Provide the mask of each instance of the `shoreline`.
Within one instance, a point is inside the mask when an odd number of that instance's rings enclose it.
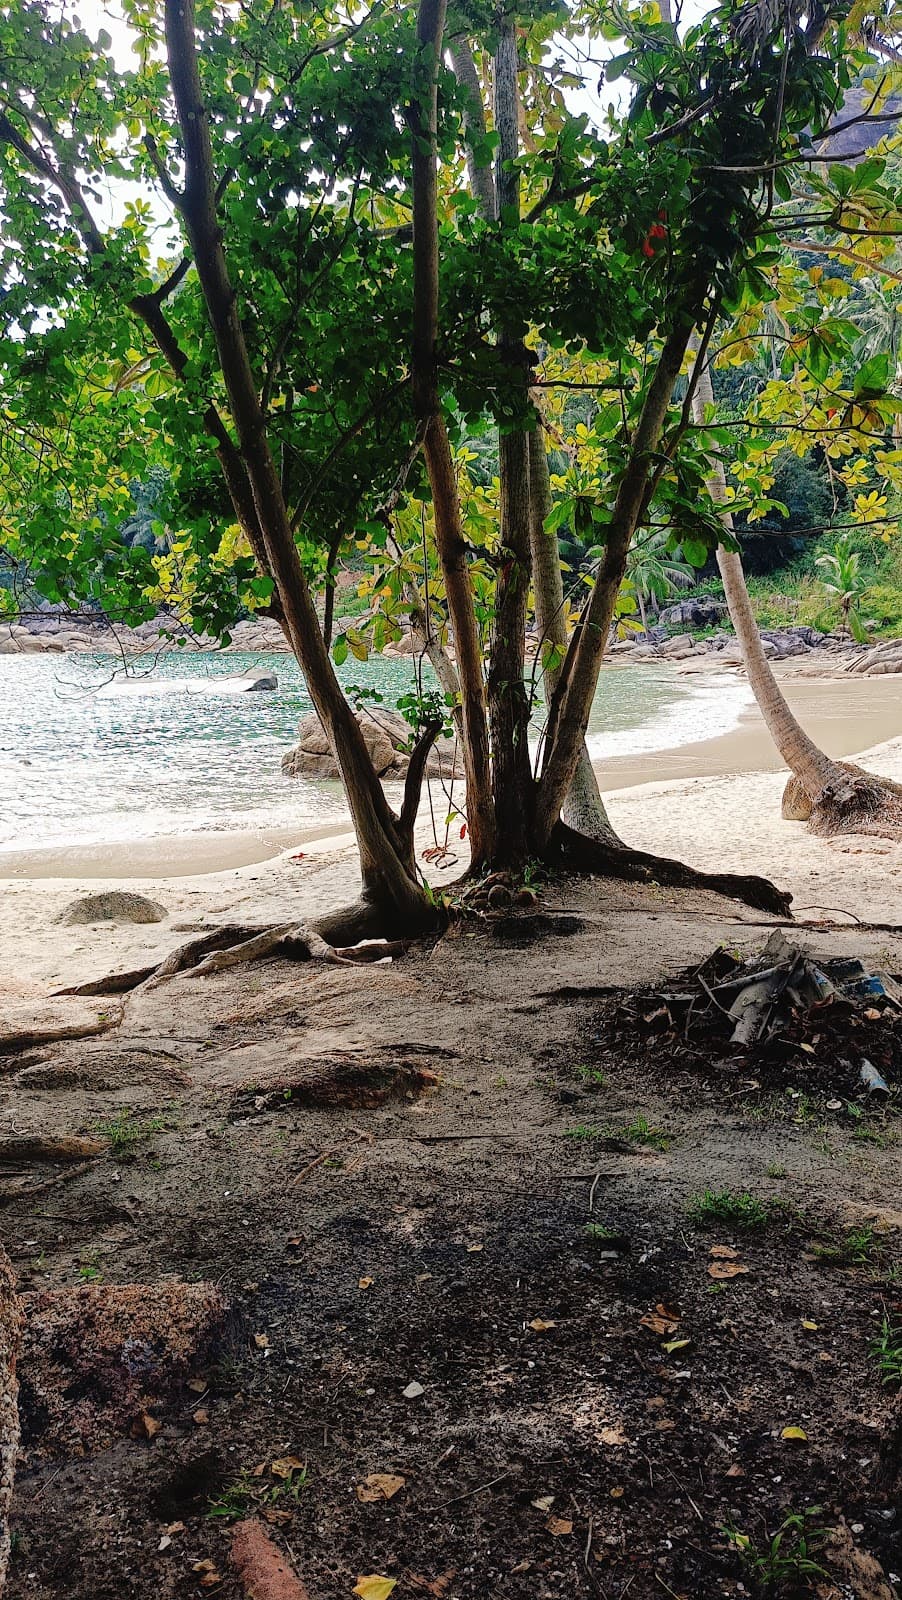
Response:
[[[0,850],[0,881],[165,881],[208,877],[271,863],[313,845],[332,848],[353,848],[353,834],[348,813],[337,812],[333,820],[294,827],[280,824],[99,842],[91,841]],[[685,783],[752,774],[780,774],[787,771],[767,732],[757,706],[752,702],[733,729],[703,740],[639,753],[598,758],[593,762],[603,794],[614,797],[623,791],[650,790],[662,783]],[[890,740],[902,737],[902,698],[895,678],[808,679],[781,676],[781,688],[811,737],[830,757],[843,758],[882,747]]]

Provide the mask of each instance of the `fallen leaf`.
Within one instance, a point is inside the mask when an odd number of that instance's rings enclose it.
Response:
[[[269,1344],[268,1338],[265,1333],[255,1333],[253,1337],[254,1339],[254,1344],[260,1349],[267,1349]]]
[[[721,1261],[712,1263],[707,1270],[709,1276],[718,1281],[728,1280],[749,1273],[749,1266],[737,1261]]]
[[[546,1528],[553,1536],[557,1537],[569,1535],[572,1531],[573,1527],[573,1522],[569,1519],[551,1516],[546,1524]]]
[[[662,1348],[668,1355],[680,1350],[688,1347],[692,1342],[688,1337],[682,1339],[674,1340],[663,1343]]]
[[[358,1289],[365,1290],[373,1285],[374,1281],[373,1277],[364,1276],[359,1279],[358,1284]]]
[[[257,1478],[262,1477],[266,1470],[266,1462],[264,1461],[255,1465],[251,1470],[251,1476]]]
[[[215,1563],[209,1558],[199,1560],[193,1564],[191,1570],[200,1574],[215,1571]]]
[[[557,1326],[556,1322],[539,1318],[534,1318],[528,1325],[533,1331],[540,1332],[544,1332]]]
[[[646,1401],[645,1409],[649,1412],[659,1411],[664,1409],[666,1405],[666,1401],[664,1395],[659,1395],[651,1398]]]
[[[287,1244],[292,1247],[299,1247],[304,1242],[301,1236],[292,1236],[287,1239]]]
[[[661,1433],[673,1430],[677,1426],[674,1420],[666,1418],[661,1418],[656,1421],[654,1425],[655,1431]]]
[[[262,1509],[260,1514],[267,1523],[277,1526],[289,1523],[292,1519],[292,1514],[287,1511],[270,1507]]]
[[[414,1282],[418,1285],[432,1279],[434,1274],[427,1272],[416,1275]]]
[[[204,1409],[198,1409],[193,1415],[193,1420],[196,1425],[200,1426],[209,1423],[209,1412]]]
[[[143,1435],[148,1439],[152,1439],[161,1431],[162,1423],[146,1411],[142,1411],[136,1423],[136,1430],[139,1436]]]
[[[157,1548],[159,1552],[163,1552],[169,1548],[172,1544],[172,1538],[165,1534],[161,1536]]]
[[[483,1244],[479,1243],[474,1243],[467,1246],[467,1253],[474,1253],[481,1252],[484,1248]]]
[[[627,1443],[622,1427],[618,1425],[602,1428],[599,1435],[601,1442],[609,1446],[614,1447],[623,1445]]]
[[[781,1433],[781,1439],[788,1441],[807,1441],[807,1435],[803,1429],[797,1426],[788,1426],[783,1429]]]
[[[380,1473],[370,1473],[356,1488],[356,1496],[361,1503],[372,1503],[382,1500],[390,1500],[405,1485],[406,1479],[399,1475]]]
[[[396,1586],[397,1580],[374,1574],[360,1578],[354,1588],[353,1593],[361,1598],[359,1600],[386,1600]]]
[[[549,1494],[537,1498],[531,1501],[531,1505],[535,1508],[543,1512],[549,1512],[556,1496]]]
[[[745,1476],[745,1470],[738,1464],[734,1464],[729,1467],[725,1475],[729,1478],[739,1478]]]
[[[816,1053],[814,1047],[806,1042],[801,1042],[799,1048],[807,1054],[814,1056]]]
[[[208,1386],[206,1380],[202,1378],[195,1378],[188,1381],[186,1386],[191,1393],[199,1394],[203,1394],[206,1390]]]
[[[640,1326],[645,1327],[658,1334],[667,1334],[675,1332],[680,1320],[679,1314],[670,1310],[661,1303],[657,1303],[654,1312],[646,1313],[640,1320]]]
[[[818,1328],[818,1324],[812,1320],[803,1318],[801,1321],[801,1327],[807,1331],[816,1331]]]
[[[223,1580],[223,1575],[215,1569],[201,1576],[200,1582],[201,1588],[210,1589],[219,1585]]]
[[[270,1469],[273,1475],[283,1480],[289,1480],[295,1471],[304,1471],[305,1463],[293,1456],[287,1456],[283,1458],[277,1458],[270,1463]]]
[[[865,1018],[872,1021],[881,1020],[882,1014],[879,1009],[872,1007],[866,1009],[864,1013]]]
[[[402,1392],[404,1398],[411,1399],[417,1398],[423,1395],[425,1391],[423,1385],[413,1379]]]
[[[610,1497],[616,1499],[622,1498],[625,1492],[622,1486],[611,1488],[610,1493]]]
[[[182,1521],[176,1521],[164,1527],[163,1531],[167,1536],[172,1536],[185,1531],[186,1524]]]
[[[739,1253],[736,1249],[727,1245],[714,1244],[710,1249],[709,1254],[714,1259],[733,1260],[738,1259]]]

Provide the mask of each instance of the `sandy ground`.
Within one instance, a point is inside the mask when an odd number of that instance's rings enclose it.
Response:
[[[225,919],[253,923],[314,916],[354,898],[358,884],[356,854],[349,834],[323,835],[286,848],[275,836],[251,835],[238,843],[264,850],[270,860],[241,859],[226,870],[185,874],[187,840],[167,862],[168,840],[141,847],[128,872],[78,859],[78,875],[58,876],[66,861],[40,862],[41,853],[5,862],[7,871],[29,871],[34,875],[10,877],[4,884],[0,939],[0,994],[14,1001],[45,993],[52,987],[136,967],[162,956],[181,938]],[[871,921],[902,921],[902,843],[854,836],[825,841],[810,835],[803,825],[782,821],[779,804],[785,777],[779,772],[722,773],[704,777],[667,777],[665,761],[654,758],[660,781],[615,790],[607,798],[613,824],[629,843],[710,870],[764,873],[792,890],[799,913],[815,906]],[[81,895],[118,884],[154,898],[168,913],[162,922],[146,925],[109,923],[69,926],[60,920],[65,908]],[[865,751],[862,760],[872,770],[902,782],[902,737]],[[428,873],[434,883],[457,877],[466,862],[463,853]],[[420,851],[432,844],[431,831],[420,827]]]

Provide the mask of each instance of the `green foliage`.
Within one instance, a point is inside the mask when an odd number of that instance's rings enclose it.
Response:
[[[754,1586],[755,1593],[763,1598],[798,1592],[800,1588],[808,1592],[814,1580],[827,1578],[827,1571],[815,1559],[815,1553],[824,1536],[822,1530],[812,1526],[814,1519],[823,1517],[822,1507],[811,1507],[800,1513],[790,1513],[785,1517],[777,1531],[763,1548],[756,1544],[752,1536],[728,1524],[723,1530],[730,1546],[738,1558],[744,1573]]]
[[[160,1116],[142,1119],[129,1109],[124,1109],[110,1119],[95,1124],[95,1133],[109,1140],[112,1154],[119,1159],[136,1154],[137,1147],[147,1142],[157,1133],[165,1129],[167,1125],[166,1119]]]
[[[902,1385],[902,1328],[884,1313],[878,1335],[871,1341],[871,1352],[876,1360],[884,1385]]]
[[[765,1227],[771,1219],[771,1208],[747,1192],[716,1191],[706,1189],[691,1200],[688,1209],[690,1219],[697,1227],[708,1227],[724,1224],[745,1230],[752,1230]]]
[[[851,536],[847,535],[834,545],[833,550],[817,557],[816,565],[826,575],[822,580],[826,591],[835,597],[839,604],[843,626],[860,643],[867,642],[867,635],[860,615],[859,608],[868,588],[868,578],[862,567],[861,553],[852,546]]]

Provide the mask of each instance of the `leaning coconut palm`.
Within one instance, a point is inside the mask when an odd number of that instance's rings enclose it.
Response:
[[[812,831],[824,835],[855,831],[896,837],[902,833],[902,786],[870,774],[855,764],[834,761],[825,755],[806,733],[792,711],[767,658],[749,596],[739,551],[718,545],[716,557],[731,618],[742,653],[747,676],[765,724],[791,774],[783,794],[782,811],[786,820],[806,820]],[[708,490],[718,510],[725,532],[733,539],[733,520],[727,507],[728,491],[723,464],[714,458],[708,475]],[[714,398],[710,364],[706,362],[699,372],[691,404],[695,421],[702,426],[712,418]]]

